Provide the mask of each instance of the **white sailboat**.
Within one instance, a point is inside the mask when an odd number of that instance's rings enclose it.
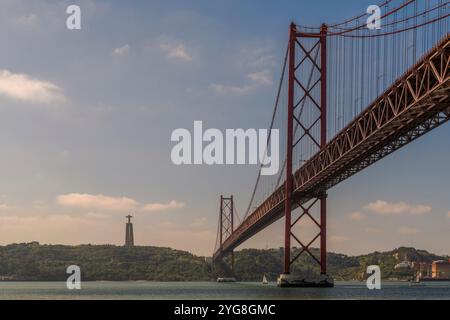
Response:
[[[410,286],[422,286],[421,279],[421,274],[420,272],[416,272],[415,275],[415,279],[411,279],[409,283]]]
[[[268,281],[265,274],[263,276],[262,283],[263,285],[267,285],[268,283]]]

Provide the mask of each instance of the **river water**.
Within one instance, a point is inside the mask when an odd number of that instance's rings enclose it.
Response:
[[[67,290],[65,282],[0,282],[0,299],[134,299],[146,299],[219,300],[272,299],[387,299],[443,299],[450,300],[450,282],[430,282],[424,283],[419,286],[412,286],[404,282],[383,282],[381,290],[368,290],[363,282],[336,282],[335,288],[279,288],[273,283],[266,285],[256,283],[175,282],[148,282],[144,281],[128,282],[101,282],[82,282],[82,290]]]

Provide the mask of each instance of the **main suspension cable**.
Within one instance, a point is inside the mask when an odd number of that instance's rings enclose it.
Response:
[[[274,122],[279,103],[280,98],[282,89],[283,82],[286,69],[289,49],[289,44],[286,49],[282,70],[279,82],[277,95],[276,98],[270,125],[270,129],[268,135],[264,157],[267,155],[268,148],[271,137],[271,130],[273,127]],[[264,161],[262,161],[259,169],[258,174],[251,198],[243,218],[247,217],[254,199],[256,192],[261,176],[261,172],[263,165]]]

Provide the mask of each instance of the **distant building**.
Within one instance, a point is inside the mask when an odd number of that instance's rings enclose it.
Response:
[[[125,245],[126,246],[134,246],[134,238],[133,229],[133,225],[131,222],[132,215],[129,215],[125,217],[128,219],[126,225]]]
[[[431,266],[432,278],[437,279],[449,279],[450,281],[450,261],[440,260],[438,261],[433,261],[433,262]]]
[[[412,268],[414,267],[414,263],[409,261],[405,261],[401,262],[394,266],[394,269],[401,269],[408,268]]]

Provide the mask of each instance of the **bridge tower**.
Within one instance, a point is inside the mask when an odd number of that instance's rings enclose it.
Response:
[[[222,250],[222,246],[224,241],[233,233],[234,229],[234,203],[233,196],[225,197],[221,194],[220,199],[219,236],[219,250]],[[234,272],[234,253],[232,250],[227,258],[222,261],[226,264],[225,268],[225,272],[229,273],[230,276],[232,276]]]
[[[326,190],[314,195],[314,199],[306,205],[300,203],[301,194],[294,194],[293,189],[294,182],[293,169],[293,152],[295,148],[302,140],[307,139],[312,142],[319,152],[327,145],[327,25],[323,24],[319,33],[303,33],[298,31],[295,24],[291,23],[290,27],[289,46],[288,79],[287,133],[285,196],[285,232],[284,272],[280,277],[279,285],[284,286],[296,285],[296,278],[290,274],[291,266],[302,254],[309,254],[320,267],[320,271],[324,279],[328,279],[327,275],[326,248],[326,218],[327,212],[326,201],[327,197]],[[301,220],[309,217],[317,225],[320,230],[316,236],[308,243],[303,243],[294,233],[293,229]],[[317,118],[307,122],[303,120],[298,111],[307,99],[311,101],[313,106],[317,108]],[[316,74],[317,81],[312,86],[308,83],[302,83],[300,73],[307,63]],[[320,257],[316,257],[309,248],[320,238]],[[291,254],[291,239],[300,246],[300,250],[292,259]],[[320,205],[320,220],[314,218],[311,214],[311,210],[315,205]],[[299,217],[292,221],[292,211],[297,208],[301,209]],[[320,93],[318,97],[312,95],[312,90],[320,86]],[[317,283],[318,286],[327,285],[332,285],[331,281],[325,280]],[[302,131],[297,136],[294,130],[294,121]],[[308,46],[304,43],[305,39],[313,43]],[[313,133],[319,131],[319,136]],[[319,130],[312,129],[320,126]],[[300,287],[303,283],[297,283]]]

